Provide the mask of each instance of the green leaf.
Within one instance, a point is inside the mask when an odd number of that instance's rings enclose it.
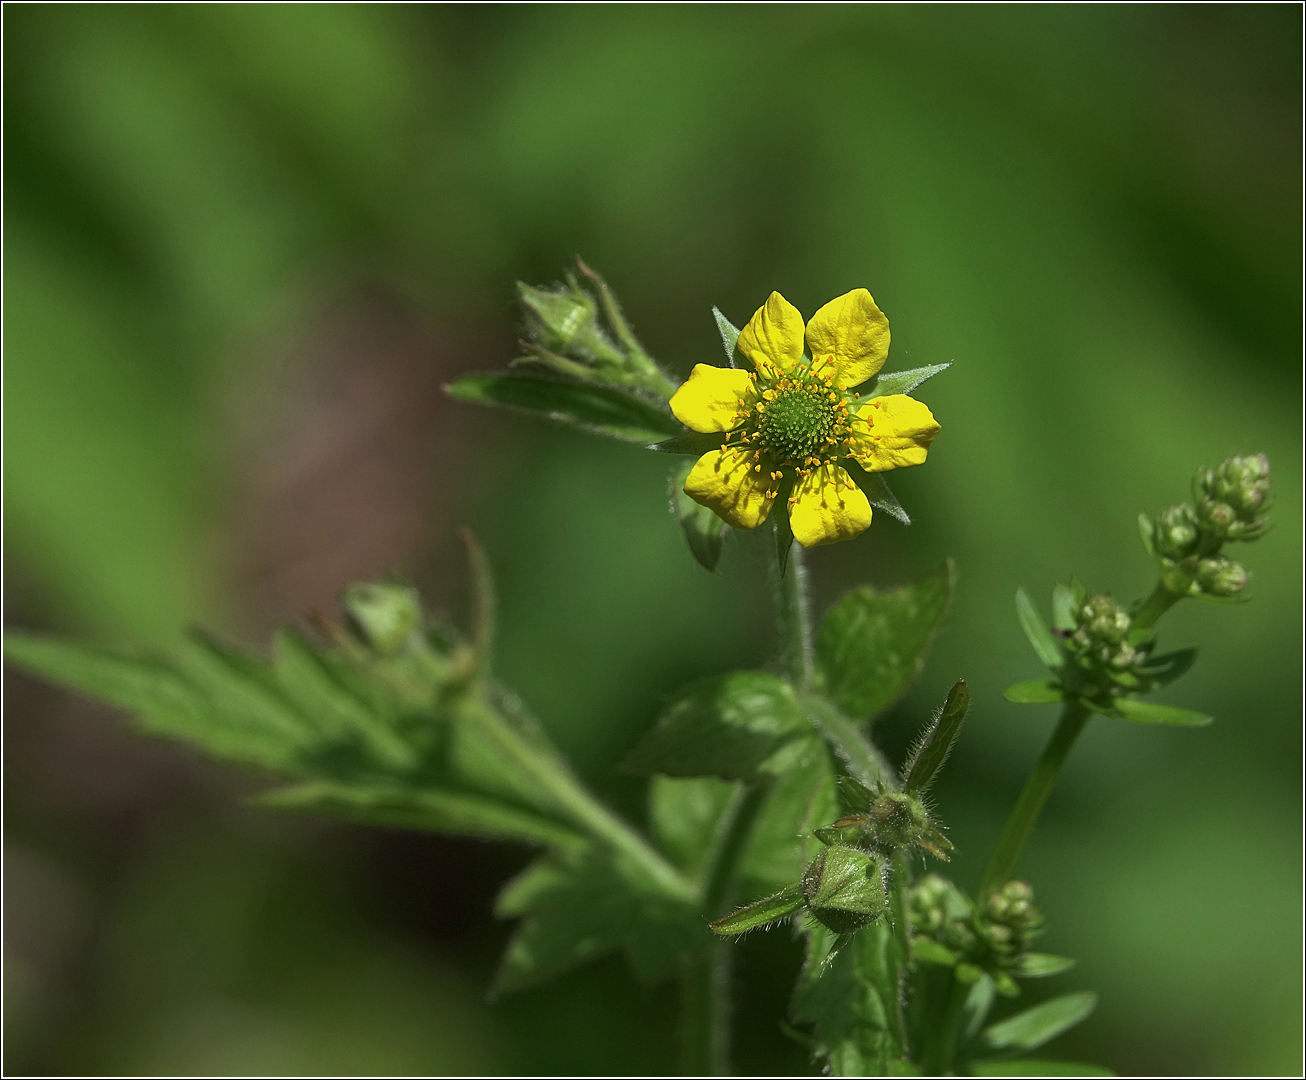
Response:
[[[710,571],[714,570],[720,557],[726,523],[713,511],[690,498],[683,490],[686,478],[693,466],[690,462],[671,477],[669,497],[672,509],[680,525],[691,552],[700,565]]]
[[[371,787],[323,782],[312,782],[270,792],[255,798],[251,803],[261,808],[326,814],[370,824],[556,847],[578,853],[588,842],[566,825],[479,795],[430,789],[414,790],[376,786]]]
[[[737,342],[740,332],[722,313],[715,305],[712,309],[713,316],[720,333],[724,350],[731,367],[735,367],[734,358]]]
[[[970,694],[965,680],[958,680],[953,686],[931,724],[921,737],[906,769],[905,789],[908,793],[918,794],[926,789],[946,760],[958,736],[970,704]]]
[[[744,671],[701,680],[683,691],[625,760],[625,770],[679,776],[717,776],[727,780],[754,779],[765,761],[790,740],[810,733],[810,726],[800,710],[789,683],[765,672]]]
[[[860,395],[863,401],[896,394],[908,394],[923,382],[951,366],[951,362],[942,364],[931,365],[890,373],[882,373],[871,385],[869,391]]]
[[[1003,695],[1006,700],[1015,703],[1053,703],[1065,700],[1064,691],[1058,683],[1052,680],[1030,680],[1011,685],[1005,690]]]
[[[1144,513],[1140,513],[1138,519],[1140,534],[1143,544],[1149,556],[1155,557],[1154,523],[1151,517]]]
[[[866,717],[881,713],[906,690],[922,668],[925,653],[950,602],[954,586],[954,569],[950,560],[915,582],[881,594],[866,585],[843,597],[825,617],[817,641],[817,662],[824,685],[836,705],[850,717]]]
[[[1177,726],[1198,727],[1210,724],[1214,720],[1211,716],[1179,707],[1121,698],[1115,704],[1119,715],[1132,722],[1142,724],[1157,724]]]
[[[1117,1075],[1109,1069],[1085,1063],[1051,1061],[1032,1059],[1021,1059],[1009,1061],[993,1061],[973,1062],[970,1067],[974,1076],[1013,1077],[1029,1076],[1034,1077],[1076,1076],[1091,1077],[1109,1077]]]
[[[1178,678],[1189,670],[1195,661],[1197,654],[1197,648],[1189,648],[1149,658],[1146,665],[1137,669],[1139,674],[1145,677],[1151,687],[1158,688],[1166,685]]]
[[[982,1035],[984,1043],[991,1048],[1029,1050],[1042,1045],[1085,1019],[1097,1005],[1097,994],[1091,991],[1082,991],[1051,999],[986,1028]]]
[[[615,950],[623,950],[639,977],[652,980],[672,972],[682,959],[709,949],[712,937],[695,907],[640,888],[639,877],[626,873],[615,859],[596,852],[578,860],[564,860],[552,855],[534,864],[504,887],[495,908],[499,917],[525,917],[509,944],[494,983],[493,992],[506,992],[535,984],[576,965]]]
[[[905,1051],[900,1005],[905,957],[888,918],[883,918],[859,931],[830,959],[837,939],[825,926],[815,926],[810,933],[808,958],[796,989],[792,1009],[793,1022],[813,1024],[817,1054],[828,1059],[830,1073],[846,1076],[888,1075]]]
[[[686,431],[674,437],[650,445],[647,449],[667,453],[700,455],[719,448],[724,443],[727,432],[716,432],[704,433],[692,431]]]
[[[795,884],[773,895],[754,902],[725,917],[708,924],[711,930],[718,935],[735,935],[772,924],[791,915],[805,906],[801,885]]]
[[[867,497],[872,506],[889,514],[904,525],[911,525],[910,519],[880,472],[868,472],[855,462],[849,459],[844,462],[846,469]]]
[[[844,804],[852,812],[865,812],[869,810],[877,798],[877,794],[852,776],[842,776],[837,779],[837,788]]]
[[[1053,619],[1053,625],[1057,630],[1073,631],[1077,625],[1075,613],[1077,606],[1075,602],[1073,590],[1068,586],[1058,583],[1054,588],[1052,599]]]
[[[1046,666],[1054,670],[1059,670],[1064,661],[1060,643],[1048,628],[1022,587],[1017,591],[1016,600],[1018,615],[1021,626],[1039,658]]]
[[[1033,953],[1025,953],[1019,957],[1012,973],[1018,977],[1027,978],[1053,976],[1074,967],[1076,960],[1049,954]]]
[[[560,423],[596,433],[645,444],[656,443],[681,433],[682,427],[664,408],[616,388],[597,384],[521,374],[485,374],[464,376],[445,388],[449,395],[460,400],[532,413]]]
[[[655,775],[651,780],[649,798],[649,817],[651,829],[660,849],[689,874],[697,875],[716,843],[723,817],[741,793],[739,783],[723,781],[714,777],[677,778]]]
[[[776,756],[776,776],[770,783],[765,799],[758,813],[739,864],[744,897],[769,894],[797,880],[821,846],[814,831],[841,816],[834,779],[834,764],[824,742],[816,736],[792,741]]]
[[[929,938],[923,937],[912,937],[911,942],[911,950],[913,958],[918,962],[927,964],[951,966],[957,962],[957,954]]]

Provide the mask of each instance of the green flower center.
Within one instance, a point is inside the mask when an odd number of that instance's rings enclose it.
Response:
[[[835,409],[826,394],[804,386],[779,390],[773,400],[766,402],[760,413],[757,429],[761,445],[781,460],[801,461],[818,453],[833,434],[835,426]]]

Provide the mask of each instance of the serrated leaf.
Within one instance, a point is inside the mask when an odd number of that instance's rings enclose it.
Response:
[[[1023,588],[1017,590],[1016,603],[1019,621],[1030,643],[1041,661],[1048,667],[1054,670],[1059,670],[1064,661],[1060,644],[1045,623],[1025,591]]]
[[[531,413],[572,427],[646,445],[661,441],[681,433],[682,427],[667,411],[651,402],[616,388],[597,384],[520,374],[482,374],[465,376],[444,387],[447,393],[459,400]]]
[[[928,379],[952,366],[950,362],[889,373],[881,373],[871,385],[869,391],[861,395],[861,400],[871,400],[876,398],[899,394],[907,394]]]
[[[763,763],[787,742],[810,733],[810,726],[799,708],[792,687],[782,679],[764,672],[745,671],[701,680],[683,691],[625,760],[625,770],[674,776],[715,776],[728,780],[756,778]]]
[[[970,694],[965,680],[958,680],[950,690],[940,710],[921,738],[906,770],[905,788],[908,793],[919,794],[927,788],[946,760],[959,734],[970,704]]]
[[[1097,994],[1091,991],[1082,991],[1051,999],[986,1028],[982,1034],[983,1042],[991,1048],[1029,1050],[1042,1045],[1085,1019],[1097,1005]]]
[[[950,602],[954,584],[954,569],[951,561],[912,583],[880,594],[866,585],[843,597],[825,617],[817,642],[817,663],[825,687],[835,704],[850,717],[874,716],[888,707],[904,692],[922,668],[925,653]]]
[[[887,1075],[904,1056],[904,1033],[900,1006],[905,958],[889,920],[885,917],[859,931],[831,958],[837,938],[830,930],[817,924],[810,932],[808,958],[794,995],[792,1021],[812,1024],[817,1053],[828,1060],[830,1073],[845,1076]]]
[[[1109,1069],[1085,1063],[1051,1061],[1032,1059],[1019,1059],[1010,1061],[997,1061],[975,1062],[971,1063],[971,1071],[975,1076],[1014,1077],[1030,1076],[1035,1077],[1077,1076],[1092,1077],[1111,1077],[1117,1075]]]
[[[794,884],[771,896],[761,899],[709,924],[709,928],[718,935],[733,935],[768,926],[789,916],[804,907],[804,900],[800,884]]]
[[[650,782],[649,805],[650,827],[660,849],[678,865],[692,875],[697,875],[709,854],[715,847],[723,818],[740,794],[740,783],[724,781],[713,777],[677,778],[655,775]]]
[[[588,842],[567,826],[522,809],[511,807],[497,800],[467,793],[428,789],[415,790],[323,782],[312,782],[270,792],[255,798],[252,804],[265,809],[320,813],[376,825],[549,846],[578,853]]]
[[[1053,976],[1069,969],[1077,963],[1074,959],[1039,953],[1025,953],[1019,957],[1012,973],[1018,977],[1027,978]]]
[[[1053,628],[1060,630],[1073,631],[1077,625],[1075,614],[1076,606],[1072,589],[1065,585],[1058,583],[1054,588],[1052,598],[1053,620]]]
[[[958,960],[957,954],[931,939],[923,937],[912,937],[911,942],[911,950],[913,959],[921,963],[936,965],[953,966]]]
[[[719,448],[724,443],[727,432],[713,432],[707,433],[687,431],[679,435],[650,445],[648,449],[664,453],[700,455]]]
[[[1052,680],[1027,680],[1008,687],[1003,693],[1005,699],[1014,703],[1053,703],[1065,700],[1065,693],[1059,684]]]
[[[820,846],[814,831],[839,817],[839,805],[835,787],[834,764],[823,741],[815,736],[793,741],[778,755],[784,766],[771,782],[765,799],[758,813],[739,864],[744,897],[769,894],[797,880]]]
[[[670,487],[670,502],[685,539],[696,561],[707,570],[713,571],[719,562],[726,524],[715,512],[696,502],[683,491],[685,480],[693,466],[691,462],[672,476]]]
[[[1140,701],[1122,697],[1114,703],[1120,717],[1135,723],[1193,727],[1205,726],[1213,722],[1212,716],[1179,707]]]
[[[1197,648],[1189,648],[1149,658],[1148,662],[1137,670],[1140,675],[1144,676],[1151,687],[1158,688],[1169,684],[1184,674],[1192,667],[1197,655]]]
[[[712,309],[713,316],[720,333],[724,350],[731,367],[735,367],[734,358],[737,342],[740,332],[722,313],[715,305]]]
[[[644,890],[612,858],[596,853],[572,862],[551,857],[532,866],[505,887],[496,909],[502,915],[525,916],[505,951],[492,991],[507,992],[535,984],[576,965],[615,950],[622,950],[640,977],[651,981],[669,973],[686,957],[709,949],[712,938],[696,908]]]

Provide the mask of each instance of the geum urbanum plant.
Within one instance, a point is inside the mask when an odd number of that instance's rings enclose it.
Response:
[[[679,388],[638,343],[605,281],[581,262],[561,287],[519,286],[527,334],[512,370],[463,377],[447,389],[455,398],[518,410],[690,459],[673,473],[671,503],[694,558],[710,570],[720,561],[724,531],[772,526],[782,662],[778,668],[723,673],[680,689],[623,764],[650,777],[647,827],[641,831],[612,812],[581,783],[524,704],[493,675],[494,597],[487,561],[466,533],[475,601],[468,633],[426,614],[413,590],[400,583],[359,584],[343,593],[343,619],[278,633],[267,658],[194,634],[171,649],[123,652],[11,631],[5,653],[15,663],[136,714],[141,731],[180,739],[290,781],[255,800],[260,806],[527,844],[540,856],[500,892],[496,912],[519,921],[491,990],[501,993],[539,982],[597,955],[620,949],[641,979],[680,979],[682,1069],[688,1074],[728,1073],[733,937],[784,923],[807,942],[786,1027],[824,1069],[839,1075],[1106,1075],[1106,1069],[1027,1056],[1092,1012],[1092,992],[1071,992],[989,1023],[994,1000],[1020,994],[1019,979],[1059,975],[1072,961],[1030,950],[1044,923],[1028,883],[1012,879],[1019,855],[1069,750],[1092,714],[1144,724],[1203,725],[1210,717],[1140,699],[1191,667],[1194,651],[1156,652],[1155,622],[1180,599],[1240,600],[1248,574],[1222,554],[1223,544],[1263,536],[1270,499],[1265,457],[1237,457],[1197,475],[1193,501],[1141,522],[1161,579],[1148,599],[1126,606],[1074,583],[1054,591],[1051,629],[1022,591],[1016,596],[1020,622],[1051,677],[1011,686],[1009,701],[1060,704],[1063,712],[973,896],[923,863],[947,862],[952,846],[926,795],[958,738],[970,701],[965,682],[955,683],[898,770],[873,742],[873,722],[914,680],[955,588],[951,562],[898,589],[853,588],[814,626],[808,604],[804,549],[858,536],[877,507],[908,524],[882,473],[924,461],[940,425],[909,393],[947,364],[884,375],[889,323],[864,288],[830,301],[808,323],[775,292],[740,332],[714,308],[729,367],[699,364]]]

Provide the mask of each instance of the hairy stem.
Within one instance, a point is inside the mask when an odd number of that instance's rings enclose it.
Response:
[[[1158,582],[1153,592],[1134,615],[1132,621],[1132,626],[1137,629],[1151,629],[1163,614],[1176,603],[1183,598],[1182,594],[1174,593],[1162,582]]]
[[[811,689],[814,677],[814,651],[808,590],[808,579],[804,549],[795,541],[791,541],[787,570],[779,575],[777,585],[777,598],[784,644],[784,662],[791,681],[801,690]]]
[[[463,702],[464,715],[492,738],[504,755],[531,777],[553,798],[562,812],[578,827],[626,857],[669,895],[686,900],[697,900],[697,889],[634,829],[615,815],[592,794],[570,770],[557,752],[537,739],[526,739],[507,722],[502,715],[479,695],[469,695]]]
[[[978,894],[980,900],[1010,879],[1020,854],[1048,797],[1067,756],[1091,714],[1087,707],[1075,701],[1065,703],[1060,721],[1020,795],[983,877]]]
[[[680,1065],[681,1074],[687,1076],[730,1076],[730,1003],[731,945],[724,941],[715,942],[710,951],[687,960],[681,968]]]

